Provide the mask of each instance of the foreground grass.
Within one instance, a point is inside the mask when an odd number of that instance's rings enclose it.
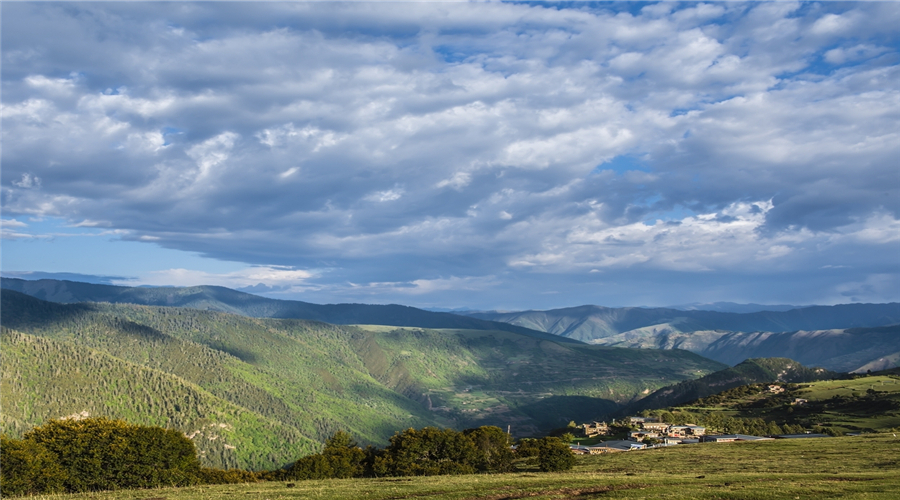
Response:
[[[267,499],[371,499],[376,500],[427,499],[431,500],[472,499],[484,500],[597,498],[636,499],[895,499],[900,498],[900,439],[889,433],[860,437],[808,439],[753,443],[705,444],[580,458],[575,470],[566,473],[548,474],[529,472],[489,475],[281,482],[148,490],[135,490],[49,497],[58,499],[199,500],[224,498]]]

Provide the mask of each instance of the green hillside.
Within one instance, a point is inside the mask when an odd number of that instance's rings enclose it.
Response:
[[[744,419],[761,419],[765,421],[817,429],[834,434],[861,432],[867,433],[900,430],[900,373],[893,370],[849,378],[782,385],[784,392],[770,392],[767,384],[752,384],[737,387],[687,403],[672,410],[676,413],[684,412],[699,416],[697,420],[709,421],[722,420],[732,417]]]
[[[107,415],[177,429],[192,437],[205,464],[219,467],[286,462],[299,454],[310,453],[318,448],[318,443],[303,435],[298,429],[250,411],[214,395],[200,387],[172,374],[128,362],[96,350],[21,333],[4,328],[0,334],[2,369],[0,392],[4,405],[0,420],[4,432],[15,437],[50,419],[78,414],[91,415]]]
[[[797,362],[787,358],[758,358],[746,360],[737,365],[691,380],[687,380],[659,389],[648,396],[629,405],[624,409],[624,413],[634,413],[646,409],[663,408],[676,405],[712,395],[734,388],[750,384],[780,382],[794,383],[847,377],[843,374],[836,373],[820,368],[808,368]]]
[[[224,426],[204,459],[212,465],[252,468],[276,468],[308,452],[337,430],[344,429],[364,443],[384,444],[396,430],[429,425],[452,426],[460,429],[482,424],[511,425],[515,435],[528,435],[577,419],[598,418],[662,386],[718,370],[724,366],[686,351],[633,350],[551,342],[513,332],[341,326],[302,320],[252,318],[213,311],[120,304],[55,304],[10,291],[2,292],[3,327],[11,329],[3,335],[3,430],[14,436],[47,420],[84,411],[143,424],[165,425],[190,434],[200,429],[209,441],[211,425]]]

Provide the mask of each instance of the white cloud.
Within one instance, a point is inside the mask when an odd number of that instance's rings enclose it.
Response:
[[[317,275],[311,271],[269,266],[255,266],[228,273],[214,273],[205,271],[185,269],[170,269],[148,272],[136,278],[116,280],[116,284],[131,286],[143,285],[160,286],[185,286],[214,285],[235,288],[249,287],[261,284],[271,287],[281,288],[302,286],[307,280]]]
[[[396,189],[374,192],[367,195],[364,199],[368,201],[383,202],[394,201],[399,199],[403,196],[404,190],[401,188],[396,188]]]
[[[198,179],[202,178],[208,175],[212,169],[228,159],[235,142],[239,138],[238,134],[231,132],[224,132],[190,148],[186,151],[187,155],[196,161],[199,169]]]

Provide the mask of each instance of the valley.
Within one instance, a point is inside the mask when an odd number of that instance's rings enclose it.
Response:
[[[460,429],[481,425],[511,426],[514,436],[523,436],[608,413],[663,386],[719,370],[725,366],[686,351],[627,349],[554,342],[506,331],[406,328],[336,325],[296,319],[263,319],[195,309],[103,303],[57,304],[7,290],[1,294],[3,311],[2,364],[3,431],[14,437],[48,420],[83,412],[178,429],[194,437],[206,465],[254,469],[278,467],[317,450],[321,442],[337,430],[345,430],[364,443],[383,444],[395,431],[409,427],[448,426]]]

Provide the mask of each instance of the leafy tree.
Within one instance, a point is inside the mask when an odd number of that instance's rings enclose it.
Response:
[[[343,431],[337,431],[333,436],[326,441],[322,455],[328,459],[332,470],[332,477],[339,478],[348,478],[361,476],[363,472],[363,462],[365,458],[365,453],[351,437],[349,434]]]
[[[517,441],[516,451],[516,455],[523,458],[530,457],[537,457],[540,450],[541,440],[530,438],[524,438]]]
[[[366,454],[351,437],[347,432],[337,431],[332,437],[327,440],[322,453],[306,456],[296,461],[287,471],[286,477],[293,479],[315,479],[360,477],[364,474]]]
[[[494,426],[484,426],[463,431],[464,435],[472,441],[478,453],[475,463],[476,469],[480,472],[504,472],[510,470],[512,466],[513,454],[511,449],[508,435],[499,428]]]
[[[5,496],[45,494],[60,493],[65,491],[66,474],[57,461],[55,456],[40,444],[27,440],[10,439],[5,436],[0,436],[0,495]]]
[[[570,470],[574,466],[576,459],[568,446],[559,439],[554,437],[545,437],[540,440],[538,454],[538,459],[539,469],[544,472],[552,472]]]
[[[449,429],[439,429],[431,427],[426,427],[420,430],[408,429],[394,435],[390,440],[390,445],[384,450],[384,454],[374,458],[373,470],[376,475],[385,476],[405,476],[459,474],[473,473],[479,455],[474,443],[462,433]]]

